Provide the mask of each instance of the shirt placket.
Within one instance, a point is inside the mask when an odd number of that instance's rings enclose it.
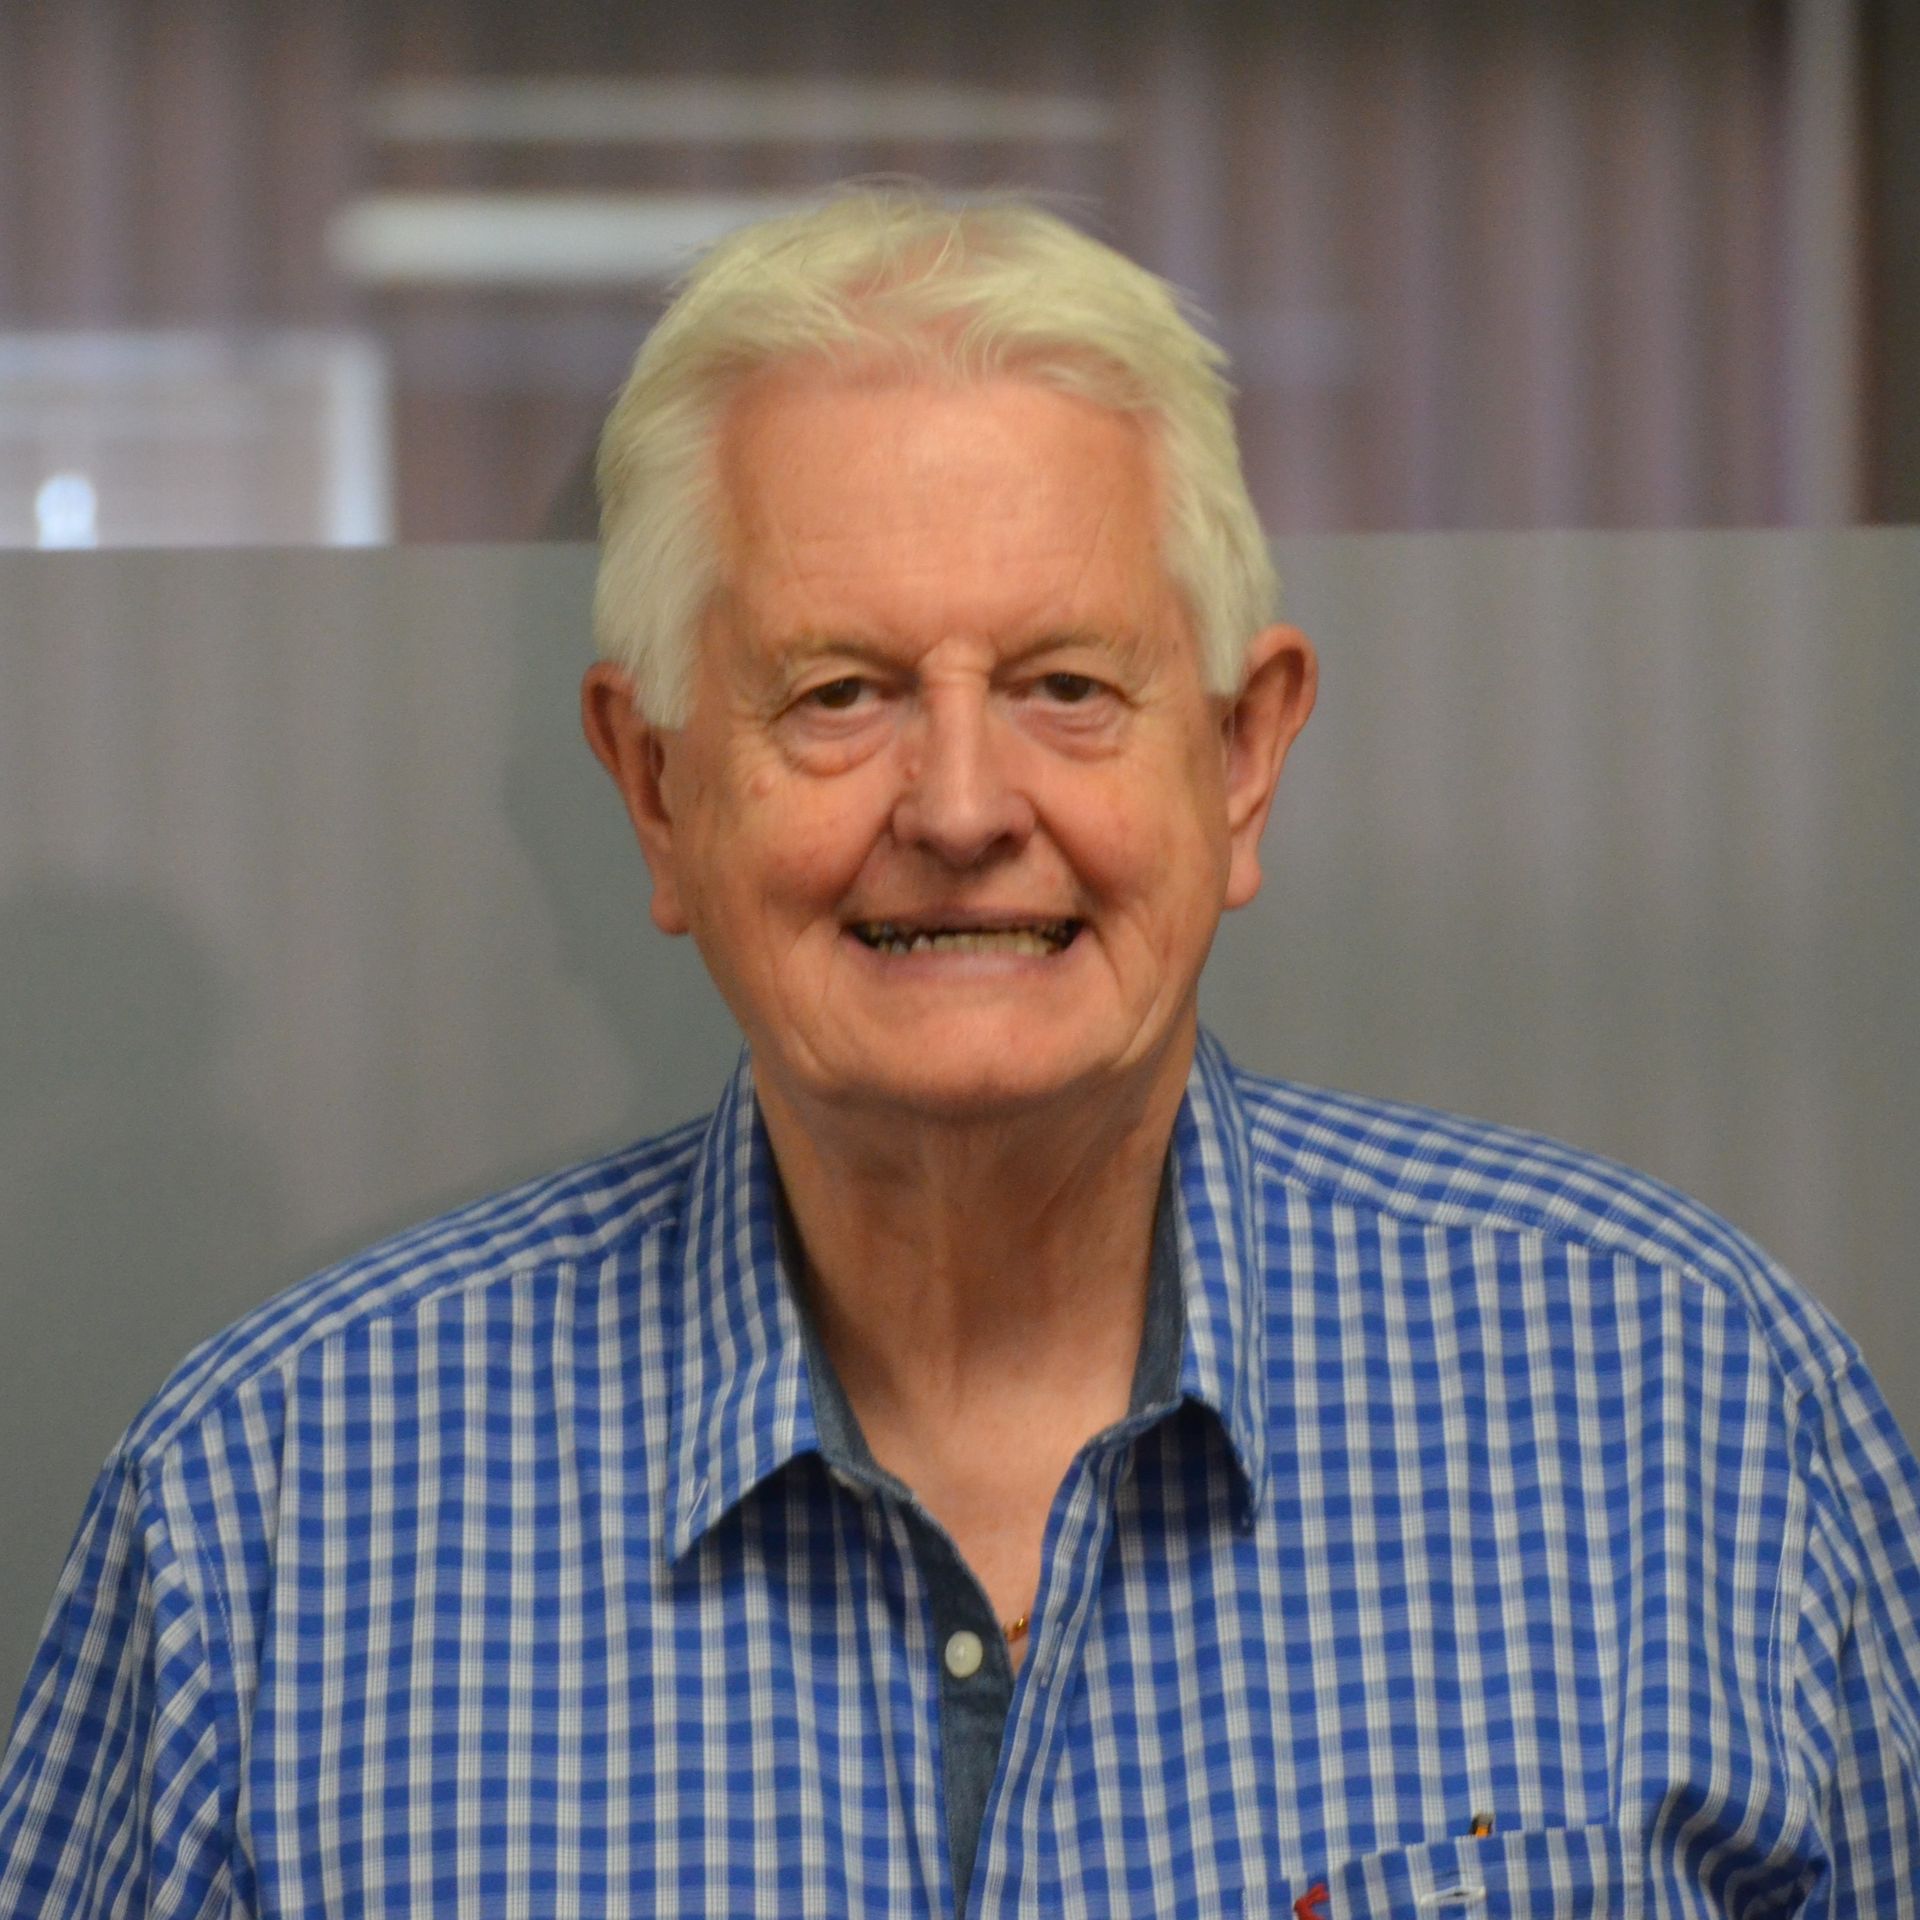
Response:
[[[1064,1479],[1050,1519],[1028,1655],[1017,1676],[998,1769],[987,1801],[973,1873],[974,1898],[965,1920],[999,1920],[999,1916],[1036,1911],[1037,1875],[1045,1869],[1034,1853],[1047,1825],[1047,1807],[1061,1742],[1066,1737],[1089,1633],[1094,1630],[1106,1559],[1113,1537],[1116,1493],[1141,1429],[1150,1421],[1132,1421],[1101,1436],[1078,1456]]]
[[[857,1505],[863,1532],[880,1574],[869,1589],[879,1616],[870,1620],[869,1659],[877,1663],[878,1694],[890,1703],[890,1766],[903,1801],[911,1808],[932,1810],[942,1804],[942,1760],[939,1735],[941,1692],[938,1675],[941,1651],[926,1572],[916,1548],[904,1487],[878,1470],[836,1466],[829,1473],[838,1496]],[[897,1860],[890,1873],[900,1894],[911,1884],[919,1896],[911,1908],[897,1905],[888,1911],[942,1914],[952,1910],[944,1895],[951,1881],[944,1833],[939,1820],[914,1816],[889,1841]]]

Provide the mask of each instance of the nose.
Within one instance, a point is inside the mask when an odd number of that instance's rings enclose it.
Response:
[[[918,846],[952,868],[967,869],[1024,844],[1036,824],[1034,806],[1017,777],[1015,745],[981,689],[949,685],[929,692],[903,744],[902,780],[892,819],[894,837],[905,845]]]

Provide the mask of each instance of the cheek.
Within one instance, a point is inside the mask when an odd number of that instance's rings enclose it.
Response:
[[[1052,814],[1063,847],[1083,881],[1096,891],[1146,901],[1204,890],[1216,873],[1224,880],[1227,841],[1224,805],[1219,799],[1167,772],[1138,772],[1132,777],[1102,783],[1098,791],[1079,790],[1065,796]]]
[[[1185,806],[1173,810],[1136,808],[1115,810],[1097,845],[1088,847],[1083,877],[1118,908],[1121,917],[1160,965],[1182,964],[1191,947],[1210,941],[1225,903],[1229,851],[1224,826]]]
[[[858,793],[836,783],[832,791],[810,794],[782,785],[757,809],[749,831],[760,852],[754,863],[768,899],[798,918],[827,915],[885,855],[887,814]]]

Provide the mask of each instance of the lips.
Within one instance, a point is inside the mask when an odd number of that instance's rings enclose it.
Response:
[[[1044,957],[1058,953],[1070,944],[1082,925],[1078,920],[1064,919],[947,926],[936,923],[907,923],[883,920],[855,922],[850,930],[870,950],[892,955],[929,953],[998,954]]]

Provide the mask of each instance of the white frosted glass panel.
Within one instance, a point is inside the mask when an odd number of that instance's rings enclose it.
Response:
[[[616,799],[578,741],[574,691],[585,657],[592,554],[555,548],[0,556],[0,1450],[1,1691],[12,1696],[93,1469],[136,1405],[191,1342],[332,1254],[503,1181],[703,1110],[737,1042],[693,955],[647,924],[643,872]],[[1323,648],[1323,703],[1283,781],[1261,900],[1223,927],[1204,993],[1209,1017],[1250,1064],[1530,1124],[1626,1158],[1695,1190],[1781,1254],[1859,1336],[1909,1431],[1920,1426],[1912,1248],[1920,1242],[1920,994],[1911,957],[1920,945],[1920,690],[1909,630],[1920,592],[1920,533],[1310,538],[1281,546],[1291,610]]]

